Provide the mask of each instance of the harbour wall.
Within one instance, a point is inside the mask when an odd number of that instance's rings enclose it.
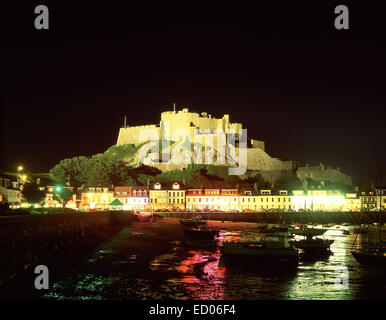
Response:
[[[271,212],[267,213],[261,212],[225,213],[209,213],[179,212],[167,212],[165,213],[157,213],[157,215],[161,215],[165,218],[169,218],[188,219],[198,215],[204,220],[226,221],[241,222],[274,223],[317,223],[321,224],[336,223],[349,223],[353,225],[366,224],[370,224],[380,221],[384,223],[386,222],[386,212],[306,212],[285,212],[279,213]]]
[[[106,212],[90,212],[54,214],[23,216],[3,217],[0,218],[0,286],[5,282],[13,278],[20,272],[27,269],[36,264],[42,259],[49,257],[74,242],[80,239],[93,234],[109,226],[126,225],[132,224],[133,220],[133,215],[128,213],[104,211]]]

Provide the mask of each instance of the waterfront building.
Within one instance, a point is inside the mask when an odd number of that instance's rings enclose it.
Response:
[[[215,210],[222,211],[239,211],[239,190],[231,188],[222,189],[198,188],[196,189],[188,189],[186,195],[186,209],[192,211],[200,210],[211,211]]]
[[[5,188],[7,187],[0,186],[0,195],[3,201],[8,203],[10,208],[19,208],[21,207],[22,195],[20,189],[15,189],[12,187]]]
[[[260,190],[255,192],[251,190],[245,190],[240,197],[240,205],[239,207],[240,211],[258,211],[281,210],[285,211],[288,210],[292,210],[292,202],[291,197],[288,193],[288,190],[280,190],[277,192],[273,193],[272,190]]]
[[[45,193],[44,199],[43,201],[44,205],[42,206],[47,207],[57,208],[62,207],[62,204],[54,198],[54,186],[52,185],[49,185],[45,186],[40,186],[38,190],[46,192]],[[76,194],[75,197],[75,199],[73,194],[72,199],[68,200],[66,204],[65,203],[65,207],[74,209],[77,207],[76,202]],[[71,193],[73,193],[74,188],[72,187],[65,186],[60,188],[66,189]],[[26,205],[29,206],[29,204]]]
[[[123,204],[120,200],[116,199],[112,201],[109,205],[109,210],[116,210],[120,211],[123,210]]]
[[[114,188],[114,199],[118,200],[122,205],[122,210],[128,210],[139,211],[149,209],[149,193],[146,187],[138,186],[121,186]]]
[[[8,203],[10,208],[19,208],[21,207],[22,195],[20,188],[20,184],[16,181],[11,180],[11,179],[1,175],[0,178],[0,195],[1,199],[0,201],[3,201]]]
[[[172,184],[156,182],[150,186],[149,191],[150,205],[153,210],[185,210],[185,187],[181,184],[177,182]]]
[[[386,187],[376,187],[375,191],[376,197],[376,202],[377,202],[376,206],[378,210],[385,210],[386,206]]]
[[[361,199],[359,198],[357,193],[346,193],[345,198],[345,204],[344,211],[360,211],[361,209]]]
[[[377,209],[377,204],[378,200],[376,194],[373,190],[362,190],[360,193],[361,209],[364,211],[372,211]]]
[[[297,211],[343,211],[345,204],[345,198],[339,190],[329,190],[314,189],[310,190],[293,190],[292,201],[293,209]]]
[[[79,208],[87,210],[87,209],[96,210],[104,210],[108,209],[109,204],[114,200],[114,192],[109,190],[109,188],[93,187],[89,187],[86,191],[81,193],[81,202]]]

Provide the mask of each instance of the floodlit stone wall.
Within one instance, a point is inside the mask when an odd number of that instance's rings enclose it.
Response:
[[[348,185],[352,185],[352,181],[351,177],[341,172],[338,168],[334,169],[330,167],[326,167],[322,164],[319,166],[313,166],[299,167],[297,171],[297,175],[301,180],[308,178],[312,179],[316,181],[329,181],[335,183],[343,183]]]
[[[167,132],[166,127],[171,134],[170,139],[173,140],[173,134],[176,130],[183,129],[189,132],[191,145],[194,141],[194,133],[195,129],[208,129],[214,131],[221,131],[225,133],[235,130],[237,139],[239,130],[243,128],[241,123],[231,123],[229,120],[229,115],[225,114],[222,118],[215,118],[205,112],[200,113],[194,112],[189,112],[189,109],[185,108],[178,111],[166,111],[161,114],[161,120],[159,125],[151,125],[121,128],[118,137],[117,145],[126,144],[139,144],[145,141],[140,141],[140,135],[143,129],[153,129],[158,137],[161,138],[163,132]],[[248,170],[260,170],[264,171],[281,170],[292,170],[296,165],[294,161],[282,161],[279,159],[270,157],[265,151],[265,142],[252,139],[250,146],[247,151],[247,166]],[[171,161],[169,164],[152,164],[163,171],[177,169],[181,169],[187,166],[186,164],[176,164]],[[217,137],[213,136],[213,145],[215,152],[220,151],[217,147]],[[171,146],[172,150],[180,141],[174,141],[177,143]],[[203,137],[201,144],[205,146],[205,140]]]

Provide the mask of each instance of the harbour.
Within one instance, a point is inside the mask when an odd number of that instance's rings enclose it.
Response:
[[[361,264],[351,254],[355,237],[358,246],[376,240],[377,230],[375,226],[370,226],[367,233],[358,235],[352,232],[355,226],[331,225],[323,236],[334,241],[327,255],[307,256],[300,254],[298,263],[295,268],[277,264],[264,265],[253,259],[229,259],[221,253],[220,248],[224,242],[256,241],[257,223],[207,221],[208,228],[218,231],[218,246],[203,248],[192,247],[184,243],[184,234],[179,219],[164,219],[142,222],[137,222],[125,227],[101,243],[76,263],[60,273],[50,285],[48,292],[30,298],[62,300],[92,300],[159,299],[230,300],[234,299],[247,300],[333,300],[384,299],[386,284],[385,273],[382,268]],[[349,230],[350,234],[344,234],[342,230]],[[71,259],[70,252],[66,259]]]

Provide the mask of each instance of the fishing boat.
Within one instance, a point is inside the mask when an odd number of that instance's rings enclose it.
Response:
[[[259,224],[257,229],[259,233],[282,233],[280,232],[288,233],[290,228],[289,225],[283,224]]]
[[[297,248],[301,249],[305,252],[310,253],[322,253],[330,250],[330,247],[334,240],[327,239],[313,238],[323,234],[327,231],[326,229],[306,228],[291,231],[296,235],[300,235],[305,237],[305,239],[299,240],[294,240],[290,242]]]
[[[184,228],[183,231],[186,238],[192,240],[212,241],[213,241],[215,237],[219,235],[219,230],[214,230],[206,229],[206,227],[202,227],[198,228],[194,228],[188,229],[190,228]]]
[[[379,249],[375,249],[371,250],[365,249],[367,250],[360,251],[362,250],[352,251],[352,254],[357,261],[364,264],[380,266],[382,267],[386,267],[386,250]]]
[[[327,229],[319,228],[313,228],[309,227],[306,225],[305,225],[298,228],[293,228],[288,230],[293,234],[303,236],[310,236],[312,237],[322,235],[327,231]]]
[[[292,242],[295,247],[309,253],[321,253],[325,251],[329,251],[331,245],[334,241],[335,240],[327,239],[321,239],[317,238],[315,239],[311,239],[297,240]]]
[[[353,229],[353,232],[357,234],[363,234],[367,233],[367,227],[362,225],[360,227],[356,228]]]
[[[220,247],[220,251],[224,256],[233,257],[246,257],[259,259],[262,262],[280,261],[283,262],[298,262],[298,250],[291,245],[290,244],[286,235],[272,234],[266,234],[257,241],[251,242],[224,242],[222,247]]]
[[[183,228],[198,228],[201,226],[207,225],[207,221],[202,221],[200,217],[194,217],[190,219],[184,219],[180,220],[180,224],[181,224]]]

